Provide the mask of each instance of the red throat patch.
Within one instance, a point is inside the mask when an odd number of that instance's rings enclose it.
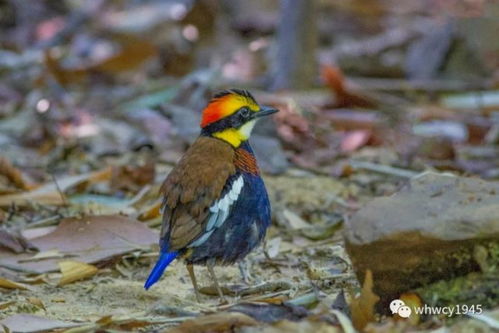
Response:
[[[240,148],[235,150],[234,163],[237,169],[238,169],[244,172],[249,173],[256,175],[260,174],[259,173],[259,167],[258,169],[256,158],[250,153],[246,150],[242,148]]]

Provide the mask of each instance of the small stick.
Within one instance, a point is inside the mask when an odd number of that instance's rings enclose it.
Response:
[[[67,201],[65,196],[58,183],[54,174],[51,174],[51,176],[54,182],[56,188],[59,194],[60,195],[64,205],[64,207],[69,207],[69,203]]]
[[[362,169],[367,170],[399,177],[404,178],[411,178],[419,174],[419,172],[393,167],[387,165],[383,165],[369,162],[357,161],[351,161],[351,166],[356,169]]]

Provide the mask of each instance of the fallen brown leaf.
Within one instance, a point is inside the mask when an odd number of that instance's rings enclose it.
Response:
[[[93,183],[110,179],[111,175],[111,168],[106,168],[98,171],[85,174],[64,177],[43,185],[30,191],[21,193],[0,196],[0,207],[7,207],[13,204],[20,206],[25,206],[32,202],[47,205],[62,205],[66,204],[64,192],[73,187],[85,183]]]
[[[79,68],[69,69],[63,68],[50,50],[46,50],[44,54],[44,63],[48,73],[53,76],[53,77],[59,84],[64,85],[71,83],[82,82],[87,76],[87,70],[84,68]]]
[[[131,165],[117,166],[112,168],[112,175],[110,183],[111,188],[115,190],[133,191],[137,191],[144,186],[153,182],[155,175],[155,166],[152,161],[148,161],[142,165]]]
[[[0,303],[0,310],[4,310],[8,308],[12,305],[16,303],[15,301],[8,301]]]
[[[363,108],[372,108],[376,106],[376,103],[372,100],[366,97],[356,93],[351,92],[347,87],[345,78],[340,68],[328,65],[324,65],[321,70],[322,77],[326,84],[328,86],[335,97],[335,102],[334,104],[335,108],[360,107]]]
[[[258,328],[254,330],[247,330],[244,332],[252,333],[254,332],[265,333],[318,333],[316,332],[325,333],[338,333],[345,332],[340,328],[332,325],[324,321],[303,320],[298,322],[287,320],[283,320],[276,323],[271,326],[267,326],[262,328]]]
[[[140,38],[132,35],[114,34],[113,39],[120,42],[121,46],[120,52],[114,55],[95,66],[95,70],[101,71],[113,74],[117,74],[123,71],[133,70],[151,57],[157,55],[158,51],[156,47],[144,38]]]
[[[7,327],[11,332],[24,332],[28,333],[35,332],[42,332],[51,331],[57,329],[74,327],[83,325],[80,323],[74,323],[56,320],[33,315],[27,314],[16,314],[0,321],[0,325]]]
[[[0,157],[0,176],[5,177],[8,182],[7,186],[13,185],[15,188],[23,190],[27,188],[22,176],[21,172],[11,164],[9,160],[4,157]],[[1,187],[0,191],[2,191]]]
[[[368,323],[375,321],[375,306],[380,298],[372,291],[373,287],[373,276],[371,270],[366,270],[365,277],[362,289],[360,295],[356,297],[351,300],[350,306],[352,317],[352,321],[356,329],[361,330],[365,328]]]
[[[26,290],[30,287],[7,279],[1,278],[0,279],[0,287],[2,288],[11,289],[15,289]]]
[[[10,232],[6,230],[0,229],[0,248],[3,247],[11,250],[16,253],[21,253],[28,249],[34,247],[21,235],[15,235]]]
[[[139,215],[138,219],[142,221],[153,219],[160,216],[161,212],[161,208],[162,202],[163,201],[159,200],[157,202],[150,206],[144,211]]]
[[[33,261],[33,255],[27,254],[14,254],[0,249],[0,266],[4,266],[37,273],[43,273],[57,270],[61,255],[65,257],[70,256],[72,260],[87,263],[94,263],[121,255],[131,251],[143,248],[149,248],[153,244],[157,244],[158,235],[142,223],[124,216],[112,215],[103,215],[101,216],[89,216],[81,218],[67,218],[62,221],[53,232],[43,236],[31,239],[31,243],[39,249],[42,253],[55,255]]]
[[[113,322],[112,315],[105,315],[96,321],[96,323],[102,326],[105,326],[111,324]]]
[[[297,214],[290,210],[286,209],[285,209],[282,214],[286,220],[289,224],[290,227],[295,230],[299,229],[310,228],[311,224],[307,222]]]
[[[235,328],[246,326],[254,326],[258,324],[254,319],[241,313],[221,312],[214,314],[208,315],[185,321],[177,327],[173,328],[167,332],[172,333],[195,333],[214,332],[212,333],[221,332],[227,332],[234,331]]]
[[[34,297],[28,297],[27,300],[29,303],[34,305],[46,311],[45,305],[44,304],[42,300],[38,298]]]
[[[95,266],[80,262],[71,260],[59,262],[59,266],[62,274],[62,277],[58,284],[59,286],[63,286],[70,283],[90,277],[96,274],[99,270]]]
[[[372,134],[370,130],[355,130],[346,133],[341,142],[340,148],[342,152],[347,153],[352,152],[362,147],[367,144]]]
[[[83,66],[68,68],[61,65],[50,50],[45,52],[44,62],[48,72],[52,75],[59,84],[64,85],[80,82],[86,80],[89,75],[96,72],[103,72],[111,74],[119,74],[120,72],[133,70],[150,58],[158,53],[157,48],[144,38],[139,38],[132,35],[118,34],[114,34],[111,38],[119,44],[120,48],[117,53],[107,58],[102,59],[97,62]]]
[[[270,303],[266,304],[262,303],[240,303],[230,307],[227,311],[242,313],[251,317],[260,322],[273,323],[282,320],[287,320],[298,321],[306,318],[309,314],[308,310],[301,306],[294,305],[288,302],[289,303],[275,304]]]

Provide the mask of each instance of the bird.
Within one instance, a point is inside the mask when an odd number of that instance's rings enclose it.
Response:
[[[160,192],[163,198],[161,208],[163,216],[159,242],[161,254],[144,285],[146,291],[158,281],[170,263],[177,259],[183,259],[193,286],[197,301],[200,302],[199,291],[193,265],[206,266],[221,301],[227,303],[214,272],[214,265],[230,265],[242,260],[246,255],[261,243],[271,222],[271,208],[267,191],[259,170],[256,158],[248,140],[257,121],[262,118],[278,112],[276,108],[259,105],[249,91],[240,89],[227,89],[214,95],[202,112],[199,135],[167,176],[161,187]]]

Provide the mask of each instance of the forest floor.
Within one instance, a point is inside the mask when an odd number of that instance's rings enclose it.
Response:
[[[416,316],[406,319],[392,315],[374,292],[381,276],[357,276],[345,246],[345,225],[368,204],[379,197],[389,198],[411,187],[411,181],[423,173],[445,173],[495,186],[499,177],[499,90],[495,36],[497,20],[486,20],[477,25],[455,2],[373,1],[319,1],[317,20],[318,36],[316,76],[312,87],[269,91],[279,14],[278,1],[230,1],[224,11],[210,7],[215,1],[117,1],[0,2],[0,51],[0,327],[6,332],[66,331],[70,332],[158,330],[170,329],[174,332],[349,332],[433,332],[487,332],[499,329],[498,288],[480,289],[491,306],[479,316]],[[251,139],[272,202],[272,222],[263,244],[244,260],[245,282],[237,265],[214,268],[230,303],[221,305],[204,266],[195,268],[202,291],[201,302],[197,303],[185,265],[174,261],[159,282],[147,291],[142,287],[158,255],[158,237],[161,220],[158,191],[168,173],[199,133],[200,113],[216,91],[234,87],[248,89],[260,104],[276,107],[280,112],[256,126]],[[499,271],[499,250],[494,254],[477,245],[470,271],[492,275]],[[476,290],[459,284],[443,286],[452,294],[468,296]],[[493,237],[489,232],[466,224],[460,231]],[[466,5],[478,11],[497,4],[473,0]],[[405,216],[400,227],[423,220]],[[426,202],[437,202],[444,191],[436,192]],[[484,221],[497,208],[484,207]],[[455,274],[441,275],[444,283],[454,280]],[[454,221],[443,220],[451,232]],[[416,305],[422,299],[410,293]],[[474,221],[471,212],[465,222]]]

